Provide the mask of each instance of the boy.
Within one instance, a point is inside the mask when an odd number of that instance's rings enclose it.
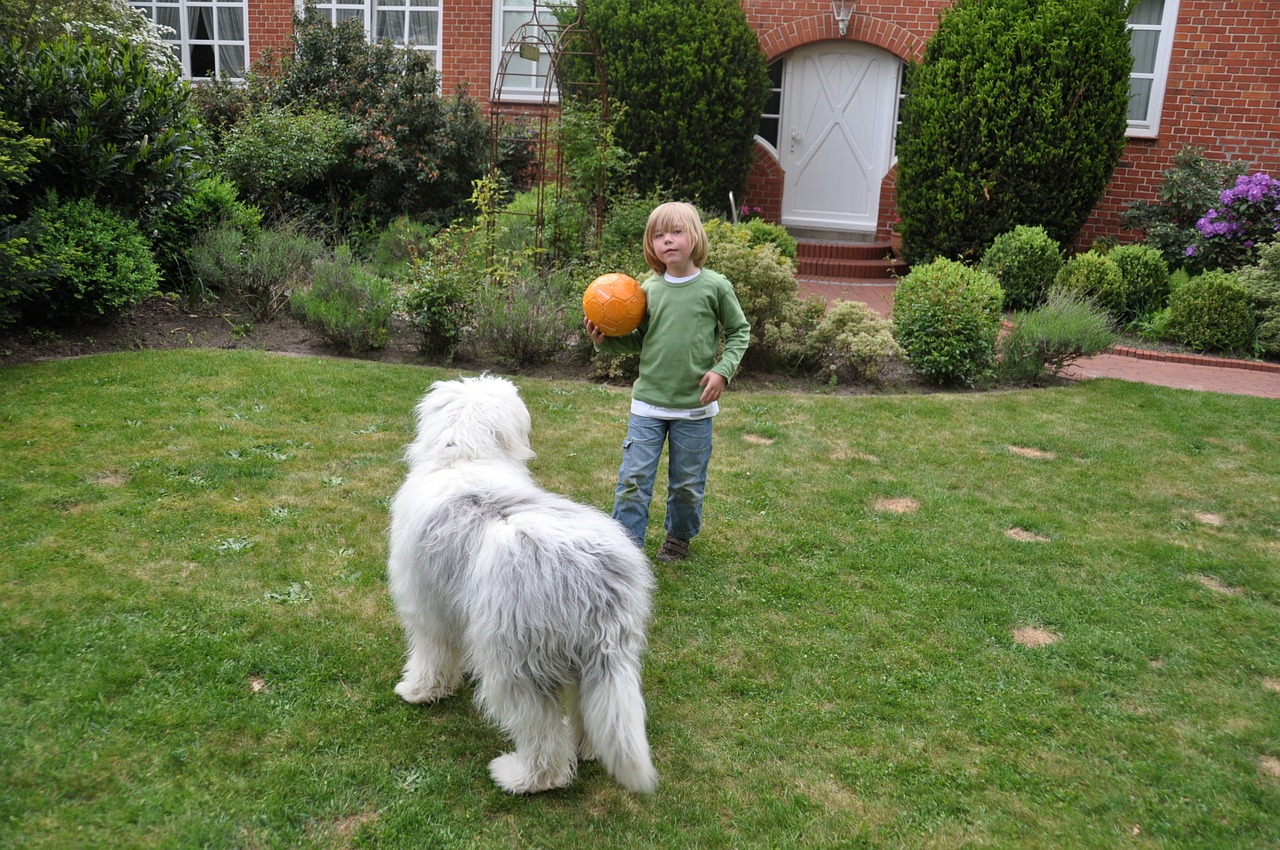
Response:
[[[690,540],[699,533],[708,465],[712,447],[712,418],[719,412],[718,400],[737,370],[748,345],[750,328],[729,280],[703,266],[708,256],[708,240],[696,208],[686,203],[666,203],[651,211],[645,230],[644,253],[653,275],[642,283],[646,296],[646,315],[638,329],[622,337],[606,337],[589,319],[583,322],[597,349],[613,354],[640,353],[639,375],[634,385],[631,411],[612,513],[639,545],[643,546],[655,478],[664,442],[669,445],[668,495],[665,522],[666,537],[657,554],[658,561],[675,562],[687,557]],[[724,351],[717,357],[721,327],[724,334]]]

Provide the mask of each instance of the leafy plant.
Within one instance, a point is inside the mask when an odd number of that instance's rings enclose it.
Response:
[[[1248,292],[1232,272],[1213,270],[1192,278],[1170,295],[1167,331],[1172,339],[1198,350],[1209,351],[1244,352],[1252,346],[1255,328],[1255,319]]]
[[[289,225],[263,230],[255,235],[248,235],[238,227],[225,223],[202,233],[188,254],[188,258],[192,271],[205,287],[223,294],[245,307],[259,321],[270,319],[288,302],[292,292],[310,281],[314,273],[313,263],[325,253],[323,245]]]
[[[808,341],[820,368],[832,377],[874,382],[878,380],[887,361],[904,356],[904,352],[893,336],[893,323],[860,302],[839,300],[831,304],[825,315],[810,335]]]
[[[1028,384],[1045,377],[1059,374],[1074,361],[1102,353],[1114,344],[1116,337],[1110,316],[1086,298],[1075,293],[1054,289],[1048,293],[1045,304],[1032,311],[1017,312],[1011,317],[1012,329],[1000,339],[999,373],[1002,382]]]
[[[751,245],[766,244],[773,244],[781,256],[795,263],[797,257],[798,245],[797,241],[782,225],[765,221],[758,218],[752,218],[745,221],[740,225],[749,235]]]
[[[1196,222],[1218,201],[1221,193],[1248,167],[1242,162],[1221,162],[1209,159],[1201,149],[1187,146],[1175,154],[1172,167],[1165,172],[1159,191],[1159,200],[1134,202],[1121,216],[1123,226],[1143,232],[1145,242],[1160,251],[1171,270],[1186,266],[1193,272],[1203,270],[1202,258],[1187,254],[1187,249],[1197,238]]]
[[[433,242],[431,253],[421,256],[413,250],[406,279],[401,283],[398,298],[398,312],[419,334],[418,350],[429,356],[452,359],[466,331],[474,322],[475,298],[483,283],[483,270],[471,266],[466,260],[469,245],[474,241],[475,231],[467,228],[452,228],[440,233]]]
[[[332,258],[317,260],[311,287],[293,291],[289,299],[293,310],[306,324],[319,330],[325,338],[354,354],[384,348],[390,338],[394,308],[393,291],[390,281],[366,270],[354,259],[346,246],[339,246]]]
[[[1043,302],[1046,294],[1063,264],[1061,249],[1058,243],[1040,226],[1019,225],[1012,230],[999,234],[983,254],[980,267],[996,278],[1005,294],[1005,307],[1009,309],[1023,309],[1034,308]]]
[[[562,65],[567,79],[575,83],[596,82],[602,69],[611,96],[626,107],[615,130],[617,140],[636,160],[632,178],[636,186],[669,187],[706,209],[728,211],[730,191],[740,196],[753,161],[755,129],[771,88],[766,59],[738,0],[703,0],[697,4],[673,0],[597,0],[583,7],[584,22],[598,40],[600,69],[591,60],[567,58]],[[564,87],[571,92],[587,87]]]
[[[489,286],[480,290],[475,299],[475,328],[472,337],[476,346],[492,353],[503,363],[513,367],[539,365],[550,361],[568,348],[567,342],[580,326],[580,307],[569,308],[567,302],[541,280],[521,281],[506,287]]]
[[[1115,247],[1106,254],[1120,271],[1124,291],[1123,306],[1117,318],[1123,322],[1165,307],[1170,291],[1168,266],[1158,250],[1148,244],[1129,244]]]
[[[32,137],[23,133],[19,125],[6,119],[0,113],[0,330],[18,319],[18,303],[26,297],[46,266],[46,261],[34,255],[30,237],[34,225],[30,222],[15,223],[15,216],[8,211],[15,197],[13,190],[30,182],[29,168],[37,159],[38,153],[48,143],[46,139]]]
[[[1067,261],[1055,277],[1053,287],[1091,301],[1112,316],[1118,318],[1125,315],[1128,300],[1123,276],[1118,266],[1108,255],[1091,251],[1079,255]]]
[[[1197,238],[1185,249],[1188,257],[1196,257],[1205,268],[1231,270],[1254,261],[1257,257],[1258,247],[1280,234],[1280,182],[1261,171],[1250,175],[1240,175],[1233,186],[1222,191],[1215,206],[1209,209],[1196,223]]]
[[[1270,358],[1280,358],[1280,239],[1274,239],[1259,248],[1257,262],[1253,265],[1242,268],[1236,274],[1237,279],[1248,295],[1257,319],[1256,340],[1260,353]]]
[[[153,222],[152,241],[164,284],[170,289],[189,289],[194,281],[187,257],[187,251],[201,232],[224,223],[241,231],[252,240],[261,228],[262,214],[259,209],[240,200],[235,185],[220,174],[214,174],[197,180],[191,190],[178,202],[166,208]]]
[[[39,324],[73,324],[115,316],[158,291],[159,275],[149,243],[135,222],[89,198],[61,200],[51,190],[33,214],[36,230],[33,239],[33,253],[48,262],[53,270],[26,293],[19,304],[24,319]]]
[[[988,273],[942,257],[931,262],[915,266],[896,287],[892,315],[894,335],[915,370],[934,383],[976,385],[993,375],[995,346],[1001,323],[1002,293],[998,282]]]
[[[92,197],[100,204],[146,219],[182,197],[196,176],[197,151],[201,139],[196,118],[187,107],[187,90],[176,69],[160,70],[151,62],[145,49],[121,40],[79,39],[64,35],[25,50],[17,40],[0,44],[0,113],[20,123],[30,135],[50,140],[30,167],[31,185],[17,194],[17,208],[23,215],[47,189],[66,199]]]
[[[1126,22],[1128,2],[1119,0],[960,0],[945,10],[921,62],[908,66],[897,147],[899,162],[897,193],[905,258],[916,264],[937,257],[977,259],[994,238],[1018,225],[1040,225],[1060,244],[1070,244],[1101,196],[1124,149],[1132,58]]]

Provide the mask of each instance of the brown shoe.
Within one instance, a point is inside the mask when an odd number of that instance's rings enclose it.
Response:
[[[687,556],[690,544],[689,540],[668,535],[656,555],[657,561],[669,563],[683,561]]]

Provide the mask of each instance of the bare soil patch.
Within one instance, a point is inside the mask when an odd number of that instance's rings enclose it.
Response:
[[[916,512],[919,508],[920,504],[916,499],[905,498],[877,499],[875,503],[875,509],[880,511],[900,514]]]
[[[1243,594],[1242,589],[1235,587],[1231,587],[1215,577],[1202,574],[1198,574],[1195,579],[1203,586],[1215,592],[1232,596],[1239,596]]]
[[[1009,445],[1006,449],[1011,453],[1020,456],[1033,459],[1044,459],[1051,460],[1056,458],[1056,454],[1052,452],[1029,447]]]
[[[1015,527],[1007,530],[1004,534],[1011,539],[1021,542],[1034,542],[1039,543],[1050,542],[1050,538],[1027,530]]]
[[[1052,632],[1039,627],[1024,626],[1012,629],[1012,637],[1017,643],[1030,648],[1039,648],[1057,643],[1062,639]]]

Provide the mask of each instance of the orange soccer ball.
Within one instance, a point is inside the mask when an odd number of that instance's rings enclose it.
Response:
[[[598,277],[587,288],[583,297],[583,308],[586,317],[607,336],[620,336],[630,333],[639,326],[645,315],[646,301],[644,291],[636,280],[624,274],[610,273]]]

